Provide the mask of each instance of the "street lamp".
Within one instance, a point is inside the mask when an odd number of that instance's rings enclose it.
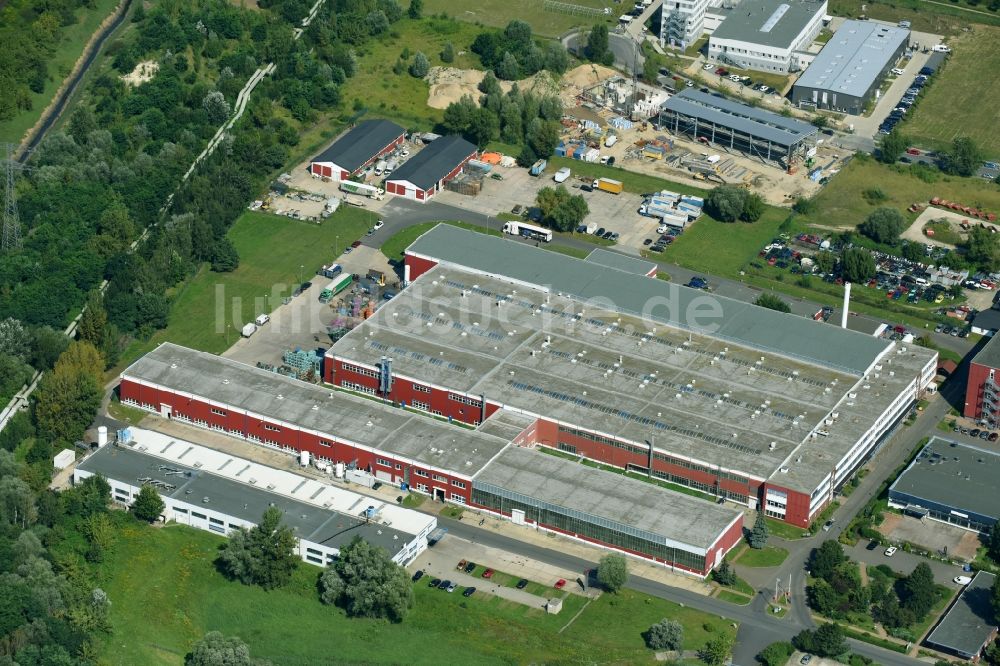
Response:
[[[298,286],[302,284],[302,272],[304,268],[304,265],[300,265],[299,272]]]

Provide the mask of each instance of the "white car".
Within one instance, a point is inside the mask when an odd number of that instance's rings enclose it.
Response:
[[[953,580],[953,582],[959,585],[967,585],[972,582],[972,578],[968,576],[956,576]]]
[[[733,74],[729,76],[729,79],[733,82],[740,82],[741,78],[737,75]]]
[[[713,65],[710,63],[705,63],[707,64],[703,65],[703,70],[707,70],[706,71],[713,69]]]
[[[660,234],[664,234],[668,230],[668,226],[666,224],[662,224],[657,227],[656,232],[656,233]]]
[[[898,549],[894,546],[891,546],[884,551],[884,555],[887,557],[891,557],[896,553]]]
[[[897,76],[901,76],[905,73],[903,69],[899,68],[892,68],[891,73]]]
[[[384,225],[384,220],[379,219],[375,224],[373,228],[376,230],[381,229]]]

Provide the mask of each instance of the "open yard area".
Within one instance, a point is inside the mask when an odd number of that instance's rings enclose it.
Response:
[[[416,585],[416,606],[401,624],[348,618],[338,609],[319,604],[315,581],[321,569],[301,564],[290,586],[269,592],[225,580],[212,565],[222,538],[176,524],[160,529],[136,525],[125,533],[102,567],[101,585],[112,601],[111,634],[104,640],[102,662],[112,664],[180,664],[191,644],[210,629],[241,637],[248,643],[253,655],[286,666],[326,663],[391,663],[430,664],[451,663],[459,654],[463,663],[490,664],[533,663],[651,663],[653,654],[644,646],[640,633],[665,616],[680,620],[685,626],[685,649],[697,649],[712,635],[733,630],[726,620],[629,591],[603,596],[589,605],[565,631],[558,633],[586,603],[584,596],[568,595],[561,613],[555,616],[479,592],[469,599]]]
[[[565,0],[563,4],[596,9],[612,8],[612,14],[594,17],[568,11],[562,12],[546,10],[544,0],[480,0],[476,2],[447,0],[424,0],[425,14],[429,15],[443,12],[460,20],[501,28],[514,19],[523,20],[531,25],[534,33],[544,36],[556,37],[574,27],[581,26],[590,27],[600,19],[611,25],[616,23],[623,7],[610,0]]]
[[[724,277],[736,277],[741,269],[756,256],[762,247],[778,234],[778,228],[789,213],[785,210],[769,207],[759,221],[749,224],[740,222],[723,223],[704,215],[692,225],[661,255],[646,255],[653,260],[660,259],[678,264],[685,267]]]
[[[459,68],[479,67],[478,57],[469,51],[470,44],[482,29],[466,22],[437,18],[414,20],[405,18],[396,23],[390,36],[359,49],[357,70],[346,89],[345,98],[347,104],[370,109],[374,114],[394,120],[406,128],[430,131],[442,116],[442,111],[427,106],[429,84],[423,79],[414,78],[406,70],[415,53],[421,52],[426,55],[432,67],[444,65]],[[447,42],[453,43],[456,56],[453,63],[443,63],[439,55]],[[392,69],[406,48],[411,56],[397,75]],[[425,16],[431,16],[430,8],[425,6]]]
[[[1000,16],[995,12],[987,10],[987,3],[978,3],[974,7],[966,0],[945,3],[936,0],[932,3],[924,0],[894,0],[888,3],[873,3],[866,0],[832,0],[829,5],[829,14],[851,18],[856,18],[864,14],[875,20],[886,21],[894,24],[901,20],[911,20],[913,30],[945,35],[956,35],[971,24],[989,24],[1000,25]]]
[[[743,552],[734,559],[735,563],[746,567],[755,568],[765,568],[779,566],[785,559],[789,555],[786,549],[774,546],[767,546],[762,549],[745,548]]]
[[[205,264],[197,275],[183,283],[178,293],[173,294],[168,326],[151,337],[150,341],[133,343],[123,356],[121,365],[125,365],[161,342],[167,341],[209,352],[221,353],[240,336],[240,325],[252,320],[257,314],[271,311],[295,288],[301,275],[302,280],[311,280],[318,267],[335,259],[347,245],[364,234],[373,221],[373,213],[344,205],[337,213],[318,224],[257,212],[246,212],[235,222],[228,235],[239,251],[241,262],[236,272],[222,274],[211,272]]]
[[[1000,157],[1000,137],[996,131],[1000,118],[1000,109],[995,102],[1000,96],[1000,79],[995,75],[1000,63],[1000,27],[976,26],[972,31],[958,35],[949,42],[953,51],[910,119],[902,125],[902,131],[918,145],[940,149],[949,147],[954,138],[964,135],[972,138],[989,158]]]

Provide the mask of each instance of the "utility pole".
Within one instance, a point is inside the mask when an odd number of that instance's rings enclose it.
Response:
[[[5,152],[4,166],[5,176],[5,191],[2,230],[2,240],[0,247],[4,253],[14,252],[22,247],[21,227],[17,208],[15,182],[15,172],[25,170],[26,167],[13,158],[18,146],[12,143],[4,143],[3,147]]]

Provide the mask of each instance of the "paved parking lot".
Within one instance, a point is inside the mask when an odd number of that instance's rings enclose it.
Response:
[[[907,542],[926,549],[932,554],[967,561],[972,561],[980,544],[980,539],[977,533],[927,518],[923,519],[891,513],[887,513],[884,522],[878,528],[892,543]]]

